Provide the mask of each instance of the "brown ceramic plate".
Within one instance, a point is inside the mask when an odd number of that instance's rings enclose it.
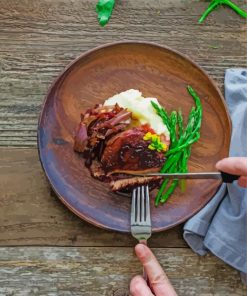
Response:
[[[107,184],[102,183],[92,178],[84,165],[83,159],[73,151],[73,137],[74,131],[80,119],[80,112],[85,110],[113,95],[131,88],[139,89],[145,97],[157,97],[160,103],[170,110],[181,108],[186,116],[194,102],[185,89],[189,83],[200,95],[204,111],[201,132],[201,138],[198,143],[194,144],[189,164],[190,172],[203,171],[214,171],[216,161],[228,155],[231,131],[231,124],[222,95],[214,83],[202,69],[185,56],[169,48],[146,42],[120,42],[99,47],[85,53],[68,66],[51,87],[46,98],[40,118],[38,130],[38,144],[41,163],[52,187],[60,199],[70,210],[83,219],[99,227],[125,232],[130,232],[130,209],[131,199],[110,192]],[[179,188],[164,206],[154,207],[154,198],[151,201],[151,208],[153,231],[161,231],[172,227],[184,221],[201,209],[213,196],[221,183],[216,180],[189,180],[187,184],[186,193],[181,193]],[[154,193],[150,195],[154,197]]]

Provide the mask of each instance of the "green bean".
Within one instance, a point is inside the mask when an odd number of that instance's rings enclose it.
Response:
[[[222,3],[227,5],[231,8],[238,14],[242,17],[245,18],[247,18],[247,12],[243,10],[231,1],[229,0],[224,0],[224,3]]]
[[[171,143],[171,147],[177,146],[176,145],[177,141],[176,137],[176,133],[177,117],[177,113],[176,111],[172,111],[170,117],[170,133]]]
[[[193,128],[195,119],[195,109],[193,106],[192,108],[188,118],[188,122],[183,134],[182,135],[179,140],[178,145],[181,145],[186,138],[191,132]]]
[[[199,97],[192,87],[190,86],[188,86],[187,89],[189,93],[192,97],[193,98],[196,105],[197,110],[196,108],[197,125],[197,129],[200,129],[201,125],[202,115],[202,107],[201,102]]]
[[[175,148],[168,151],[165,155],[166,156],[168,156],[176,152],[180,151],[185,148],[197,141],[198,141],[198,140],[200,137],[200,133],[196,132],[195,136],[193,138],[189,138],[189,140],[182,144],[183,145],[178,146]]]
[[[156,112],[161,118],[163,122],[167,127],[169,132],[170,132],[170,127],[169,116],[168,114],[164,108],[161,108],[157,105],[159,104],[157,104],[152,101],[151,102],[151,103]]]
[[[173,164],[178,162],[179,158],[181,157],[181,153],[180,152],[175,154],[174,154],[170,157],[169,157],[163,166],[161,170],[162,173],[168,172],[168,171]]]
[[[185,125],[181,110],[177,111],[172,111],[169,116],[167,111],[155,103],[151,102],[153,107],[158,115],[160,116],[163,122],[167,127],[169,131],[170,135],[170,150],[164,154],[167,158],[161,170],[162,173],[188,172],[188,160],[190,156],[191,152],[191,147],[193,143],[197,141],[200,137],[200,130],[202,118],[202,107],[199,96],[196,93],[191,86],[187,86],[187,90],[194,100],[195,106],[192,107],[188,117],[187,123],[186,127]],[[165,203],[169,197],[174,191],[178,185],[179,181],[175,179],[170,182],[169,179],[165,179],[162,184],[159,190],[155,200],[155,207],[160,203]],[[186,185],[185,180],[182,180],[180,184],[181,184],[181,190],[184,191]]]
[[[206,10],[202,15],[198,21],[198,23],[202,23],[205,19],[211,12],[212,11],[219,5],[218,1],[214,2],[211,2]]]
[[[185,152],[187,152],[185,148],[183,151],[183,154],[181,155],[183,155],[181,163],[181,172],[186,172],[187,168],[187,153]]]
[[[155,199],[155,206],[159,206],[158,205],[160,201],[160,197],[161,199],[162,194],[166,187],[169,181],[169,179],[165,179],[167,180],[164,180]]]
[[[198,95],[191,86],[190,87],[188,84],[187,89],[189,93],[192,97],[194,100],[197,108],[201,108],[201,103],[200,99]]]
[[[194,137],[197,132],[200,128],[201,124],[201,112],[196,112],[195,109],[192,108],[188,119],[188,123],[186,129],[184,133],[178,142],[178,146],[175,148],[170,150],[166,153],[166,157],[167,156],[189,145],[187,144],[190,143],[194,143]],[[197,140],[200,138],[196,136]],[[198,117],[200,118],[195,118]],[[195,124],[196,122],[196,126]]]
[[[188,160],[191,154],[191,144],[187,149],[186,156],[187,160]]]
[[[182,193],[184,193],[186,189],[186,180],[184,179],[183,178],[180,182],[180,188]]]
[[[174,180],[172,181],[170,186],[169,186],[167,190],[165,190],[167,186],[169,182],[169,179],[166,179],[165,182],[165,187],[164,185],[161,191],[160,189],[159,196],[159,201],[161,202],[163,196],[167,194],[167,191],[169,196],[168,197],[170,196],[169,192],[171,191],[170,187],[172,187],[176,185],[172,185]],[[182,162],[180,161],[182,153],[179,153],[177,157],[178,161],[174,162],[170,169],[169,168],[169,173],[174,173],[179,171],[179,164]],[[175,190],[175,186],[174,188],[171,193]],[[165,191],[165,194],[164,192]]]
[[[169,181],[168,177],[167,179],[164,180],[161,186],[161,188],[160,188],[156,197],[155,204],[159,202],[164,190],[165,190],[167,185]],[[174,161],[171,167],[170,166],[169,172],[173,172],[176,171],[177,161],[175,163]],[[181,154],[178,154],[180,155],[176,158],[179,158]]]
[[[165,203],[170,196],[174,191],[178,185],[178,180],[173,180],[170,186],[167,190],[164,195],[163,194],[160,200],[161,203]]]
[[[188,160],[190,156],[191,152],[191,144],[190,147],[189,145],[185,151],[185,154],[184,167],[183,169],[185,173],[188,172]]]
[[[180,172],[184,172],[186,166],[185,161],[186,150],[184,149],[182,152],[180,160],[179,159],[178,170]],[[181,187],[181,192],[184,192],[184,181],[183,179],[179,181],[180,189]]]
[[[178,135],[179,139],[180,139],[183,133],[183,118],[181,110],[179,110],[178,115],[178,127],[179,127],[178,131]]]
[[[238,6],[236,4],[229,0],[211,0],[211,2],[207,8],[201,16],[197,22],[201,24],[206,18],[214,9],[220,5],[226,5],[230,7],[232,9],[243,18],[247,18],[247,12],[243,10]]]
[[[194,128],[194,132],[193,130],[189,136],[188,135],[187,141],[188,141],[194,138],[195,136],[198,132],[199,129],[200,131],[201,122],[198,122],[198,123],[195,129]]]
[[[182,153],[179,165],[179,172],[185,173],[188,172],[188,168],[187,166],[188,162],[189,152],[191,146],[190,145],[188,149],[184,149],[182,152]],[[181,192],[185,192],[186,185],[186,181],[187,180],[183,179],[179,182],[180,184]]]

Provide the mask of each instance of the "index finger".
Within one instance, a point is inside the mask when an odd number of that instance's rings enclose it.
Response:
[[[147,274],[150,283],[156,296],[177,296],[177,295],[169,280],[166,275],[156,258],[148,247],[142,244],[139,244],[135,247],[135,251],[137,256],[143,265]]]
[[[232,174],[243,176],[247,176],[247,157],[230,157],[222,159],[218,163],[217,161],[216,167],[218,170],[226,172]]]

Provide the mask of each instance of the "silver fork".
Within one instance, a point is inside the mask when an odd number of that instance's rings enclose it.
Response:
[[[147,240],[151,237],[152,230],[151,226],[150,207],[149,193],[149,189],[148,185],[144,185],[136,188],[132,191],[132,195],[131,218],[131,233],[133,237],[137,239],[140,243],[147,244]],[[143,276],[146,281],[148,280],[147,277],[145,270],[143,268]]]

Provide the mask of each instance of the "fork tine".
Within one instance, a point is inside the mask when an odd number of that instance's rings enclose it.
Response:
[[[131,224],[134,224],[136,221],[136,196],[137,188],[135,188],[132,192],[132,198],[131,213]]]
[[[141,186],[141,222],[143,222],[146,220],[145,201],[146,203],[145,198],[145,186]]]
[[[145,206],[146,212],[145,210],[146,214],[145,221],[150,224],[151,224],[150,212],[150,208],[149,193],[149,189],[148,185],[146,185],[144,190],[145,192]]]
[[[151,236],[152,232],[150,213],[149,196],[149,187],[147,186],[139,186],[132,191],[132,196],[131,217],[131,232],[134,238],[135,237],[139,242],[142,241],[146,241]]]
[[[139,222],[141,221],[141,189],[138,185],[137,190],[137,208],[136,212],[137,214],[136,221]]]

